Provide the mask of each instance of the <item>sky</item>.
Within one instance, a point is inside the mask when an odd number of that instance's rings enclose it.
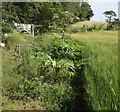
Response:
[[[103,13],[106,11],[113,10],[117,15],[118,18],[118,4],[119,0],[89,0],[89,4],[90,4],[93,11],[94,15],[91,19],[91,21],[105,21],[105,17]]]

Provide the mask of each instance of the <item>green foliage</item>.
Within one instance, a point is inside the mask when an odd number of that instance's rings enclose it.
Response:
[[[81,20],[83,21],[84,20],[90,20],[90,18],[94,15],[90,5],[86,2],[80,2],[82,3],[76,2],[77,3],[73,2],[65,2],[67,3],[63,2],[62,5],[62,6],[65,12],[66,11],[73,13],[77,18],[78,16],[78,20],[77,21],[74,17],[73,19],[73,23],[74,23]]]
[[[18,23],[31,24],[35,24],[35,34],[38,35],[38,34],[46,32],[52,29],[58,29],[58,27],[60,27],[64,28],[70,24],[73,23],[78,22],[82,17],[82,20],[89,20],[93,15],[92,9],[88,3],[83,3],[81,7],[80,8],[79,3],[75,3],[71,2],[72,3],[58,2],[38,2],[40,3],[32,2],[24,2],[26,3],[18,2],[12,2],[10,3],[3,3],[3,7],[2,10],[3,14],[2,17],[5,23],[3,24],[8,24],[6,25],[10,27],[5,27],[7,26],[3,25],[3,33],[10,33],[11,31],[10,29],[15,27],[12,25],[11,25],[13,22],[14,21]],[[84,14],[81,13],[85,12]],[[81,16],[78,15],[82,14]]]
[[[113,27],[113,29],[118,30],[120,22],[120,20],[118,19],[114,19],[113,23],[112,21]]]
[[[114,20],[110,23],[109,24],[107,27],[107,30],[118,30],[119,24],[119,19],[115,19],[114,17]]]
[[[115,12],[111,10],[112,11],[106,11],[103,13],[107,19],[106,21],[108,22],[112,22],[113,17],[116,17],[117,16]]]
[[[26,101],[30,98],[44,102],[45,106],[48,110],[59,110],[63,107],[63,103],[71,101],[71,96],[73,101],[74,98],[76,93],[74,91],[70,83],[73,78],[77,76],[77,72],[76,71],[81,69],[81,66],[86,64],[86,59],[82,59],[81,50],[82,52],[83,46],[78,45],[80,44],[76,42],[67,37],[63,34],[62,38],[56,38],[51,40],[46,48],[42,45],[42,47],[33,47],[32,52],[28,53],[28,52],[24,53],[20,56],[14,55],[14,59],[16,59],[18,63],[13,69],[12,67],[12,74],[17,77],[20,76],[21,78],[14,83],[13,82],[13,86],[10,87],[5,90],[7,95],[12,99],[22,100]],[[6,39],[8,41],[13,39],[14,41],[14,35],[12,38],[12,36]],[[71,102],[72,107],[71,108],[75,107],[75,103]],[[44,43],[42,42],[44,38],[41,38],[39,42]],[[66,106],[70,106],[67,103]],[[35,42],[37,38],[38,37],[36,37]],[[12,46],[11,44],[10,47]]]
[[[14,26],[12,22],[14,21],[19,22],[19,18],[18,20],[16,9],[17,11],[17,7],[13,5],[14,4],[7,2],[9,3],[3,3],[2,6],[3,4],[2,13],[2,20],[3,18],[2,24],[2,28],[3,34],[6,33],[13,33]]]
[[[85,20],[90,20],[90,18],[94,15],[90,5],[86,2],[83,2],[81,5],[80,12],[78,16],[80,19],[80,20],[84,21]]]
[[[77,52],[79,52],[80,53],[83,47],[78,45],[76,42],[73,42],[68,39],[63,41],[63,39],[66,39],[64,38],[62,39],[54,39],[56,40],[52,42],[52,47],[51,45],[50,52],[52,54],[49,54],[53,57],[51,58],[59,59],[63,59],[64,58],[72,60],[76,60],[77,58],[78,55],[80,60],[81,56],[79,53],[77,56]]]
[[[10,23],[2,22],[2,32],[3,34],[8,33],[13,33],[13,28],[11,24]]]
[[[117,16],[115,12],[111,10],[112,11],[106,11],[103,13],[107,19],[106,20],[108,23],[107,30],[116,29],[119,27],[115,24],[117,23],[118,25],[118,20],[112,17],[116,17]]]

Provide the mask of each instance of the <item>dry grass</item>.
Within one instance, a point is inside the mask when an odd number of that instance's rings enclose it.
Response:
[[[108,24],[105,22],[101,22],[89,21],[84,21],[82,22],[78,22],[74,24],[71,25],[72,28],[78,28],[83,26],[84,25],[90,26],[93,25],[99,25]]]
[[[35,101],[31,99],[28,101],[24,101],[20,100],[22,101],[18,100],[11,100],[6,97],[3,97],[2,108],[2,110],[42,110],[40,111],[45,110],[44,106],[41,102],[36,100],[37,101]]]

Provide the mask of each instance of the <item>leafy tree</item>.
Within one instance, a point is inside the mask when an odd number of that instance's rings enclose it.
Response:
[[[78,5],[81,3],[77,2],[75,3],[71,2],[67,3],[57,2],[38,2],[40,3],[32,2],[5,2],[7,3],[3,3],[3,10],[2,8],[3,16],[3,31],[6,33],[13,31],[8,29],[14,28],[13,21],[17,22],[18,23],[31,24],[35,24],[35,32],[39,32],[38,33],[47,31],[47,30],[51,29],[51,26],[56,28],[60,27],[64,28],[65,27],[69,24],[77,22],[79,19],[78,17],[82,18],[82,20],[89,20],[92,15],[92,9],[91,9],[89,4],[87,3],[83,3],[81,7]],[[9,25],[4,25],[7,24]]]
[[[120,20],[115,18],[114,19],[112,23],[114,29],[117,30],[118,30],[118,29],[120,26]]]
[[[110,23],[111,21],[112,23],[113,17],[116,17],[117,16],[115,12],[111,10],[112,11],[106,11],[103,13],[107,19],[105,20]]]
[[[2,21],[3,19],[2,24],[2,32],[5,33],[12,33],[12,31],[14,27],[13,23],[11,22],[14,21],[19,22],[19,19],[18,19],[16,11],[17,7],[13,5],[13,4],[9,2],[10,3],[3,3],[2,14]]]
[[[80,15],[79,14],[80,9],[79,4],[81,3],[77,2],[63,2],[62,5],[64,11],[67,11],[72,13],[76,16]]]
[[[64,11],[66,11],[70,12],[74,14],[74,16],[79,17],[80,20],[90,20],[90,18],[94,15],[90,5],[86,2],[82,2],[81,4],[78,2],[69,2],[65,3],[62,3],[62,4]],[[75,20],[74,22],[76,22]]]
[[[107,19],[106,18],[106,22],[108,22],[107,30],[108,29],[109,30],[114,28],[116,23],[114,20],[116,19],[112,17],[116,17],[117,16],[115,12],[111,10],[112,11],[106,11],[103,13]]]
[[[90,20],[90,18],[94,15],[90,5],[86,2],[83,2],[80,7],[80,12],[78,18],[79,16],[80,20]]]
[[[38,3],[40,4],[36,7],[37,9],[37,13],[35,9],[35,11],[33,19],[34,24],[39,25],[39,28],[41,31],[44,30],[42,31],[47,30],[49,29],[49,26],[53,25],[56,20],[59,24],[59,22],[61,18],[60,17],[61,12],[62,14],[61,4],[59,3]]]

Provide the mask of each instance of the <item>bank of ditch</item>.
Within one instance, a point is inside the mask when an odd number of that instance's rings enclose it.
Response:
[[[64,35],[66,37],[57,37],[52,34],[46,34],[39,37],[32,38],[23,34],[21,39],[21,34],[17,33],[18,34],[11,35],[10,37],[6,37],[4,41],[6,42],[7,46],[7,47],[3,52],[4,55],[3,60],[3,98],[4,96],[3,103],[3,109],[8,110],[6,109],[14,109],[16,110],[21,108],[22,109],[26,107],[26,104],[30,105],[34,105],[30,108],[30,110],[34,109],[39,110],[41,105],[42,110],[88,110],[90,109],[88,105],[88,103],[86,99],[86,91],[84,87],[85,86],[84,81],[85,80],[84,75],[84,66],[87,62],[87,59],[82,56],[81,52],[84,48],[84,47],[80,45],[80,43],[70,39],[69,37]],[[27,50],[25,47],[21,48],[21,56],[13,55],[13,51],[15,47],[16,44],[31,44],[38,47],[33,48],[30,52],[26,52]],[[35,104],[30,104],[32,99]],[[13,106],[14,104],[14,108],[12,108]],[[18,101],[18,106],[17,104]]]

